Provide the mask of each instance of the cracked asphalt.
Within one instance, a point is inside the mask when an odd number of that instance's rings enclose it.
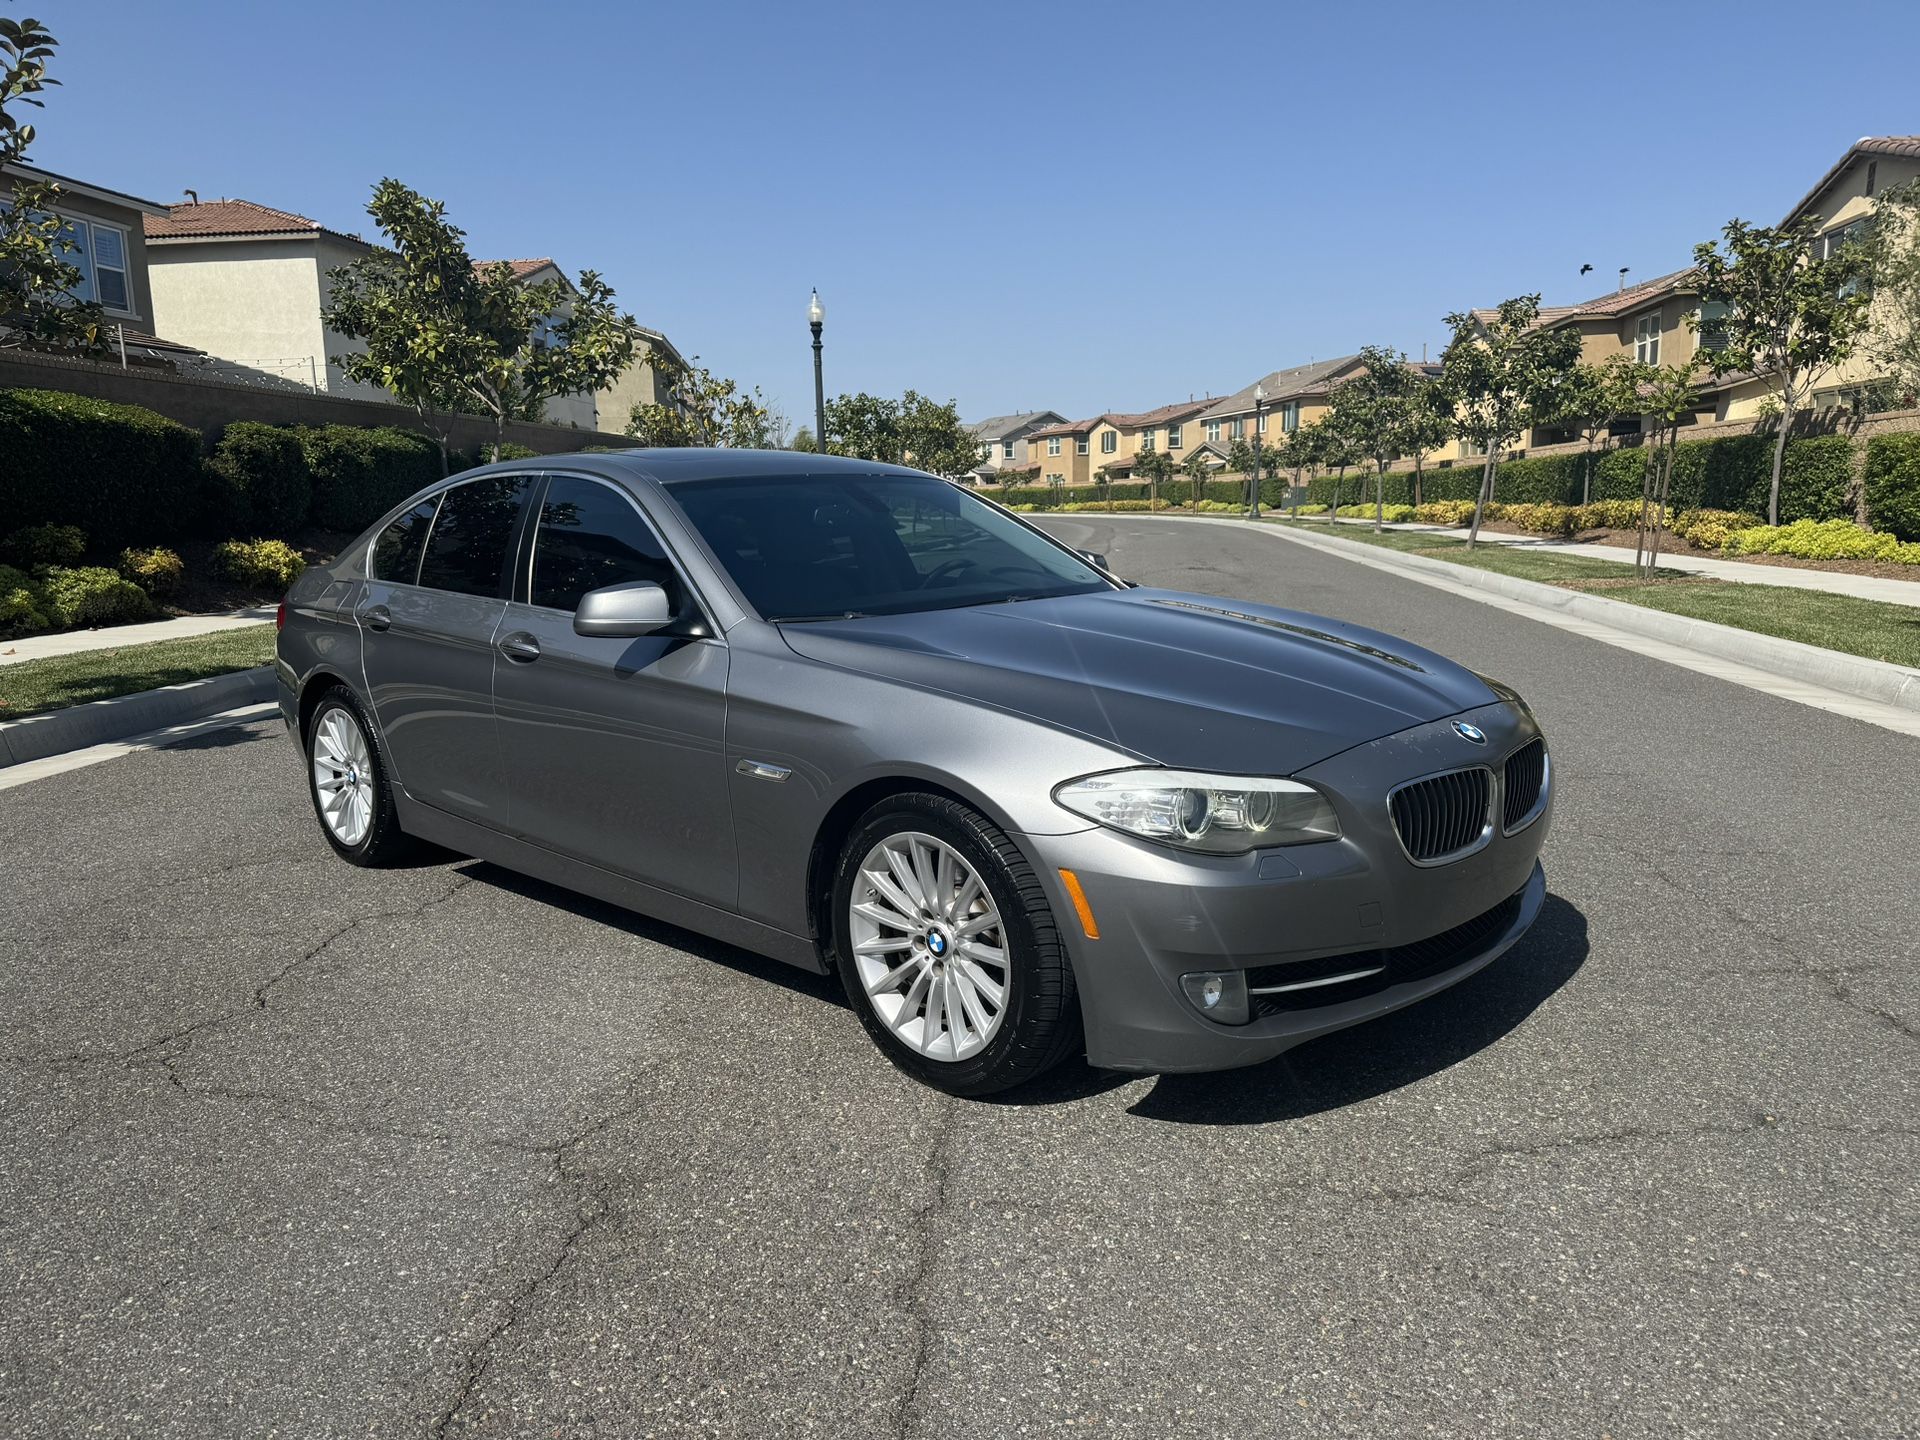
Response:
[[[1910,810],[1916,741],[1705,678],[1271,538],[1173,522],[1081,517],[1048,523],[1133,578],[1331,613],[1412,637],[1523,688],[1553,740],[1561,795],[1543,920],[1503,961],[1438,999],[1246,1072],[1153,1080],[1067,1068],[1006,1103],[960,1103],[915,1087],[881,1062],[830,983],[475,862],[438,854],[407,870],[356,872],[326,850],[278,724],[238,728],[4,791],[0,807],[0,1436],[989,1435],[1895,1437],[1916,1425],[1920,893]]]

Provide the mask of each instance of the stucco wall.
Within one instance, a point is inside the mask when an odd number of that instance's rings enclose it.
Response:
[[[316,243],[310,239],[161,243],[148,247],[156,310],[156,332],[165,338],[204,350],[220,359],[306,384],[326,385],[326,343],[319,316],[321,304]]]

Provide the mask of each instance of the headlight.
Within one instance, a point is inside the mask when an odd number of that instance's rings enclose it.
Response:
[[[1338,838],[1340,829],[1332,806],[1321,792],[1301,782],[1267,777],[1220,776],[1160,769],[1131,769],[1086,776],[1060,785],[1053,793],[1058,804],[1093,821],[1145,838],[1206,853],[1239,854],[1257,848],[1318,842]]]

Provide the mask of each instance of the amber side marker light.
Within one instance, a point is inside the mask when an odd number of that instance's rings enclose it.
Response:
[[[1058,872],[1065,888],[1073,904],[1086,937],[1095,940],[1100,939],[1100,932],[1091,908],[1076,874],[1071,870],[1062,868]]]

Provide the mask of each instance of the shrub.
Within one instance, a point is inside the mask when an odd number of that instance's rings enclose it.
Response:
[[[124,577],[138,585],[152,597],[160,597],[173,593],[183,575],[184,566],[180,556],[170,549],[157,547],[149,550],[127,549],[121,553],[118,569]]]
[[[0,561],[25,569],[51,565],[72,566],[80,562],[86,551],[86,535],[79,527],[68,525],[45,524],[14,531],[0,545]]]
[[[1920,543],[1903,543],[1890,533],[1870,531],[1849,520],[1835,519],[1820,522],[1804,519],[1777,527],[1761,525],[1733,531],[1725,542],[1724,553],[1732,555],[1771,554],[1818,560],[1861,559],[1920,565]]]
[[[1145,499],[1114,500],[1110,505],[1105,502],[1074,502],[1056,508],[1063,513],[1104,513],[1110,510],[1114,513],[1143,513],[1151,510],[1164,511],[1172,507],[1168,501],[1151,502]]]
[[[56,628],[104,626],[144,620],[153,616],[153,607],[145,591],[113,570],[102,567],[52,567],[46,571],[40,589],[46,616]]]
[[[42,598],[30,577],[21,570],[11,566],[0,564],[0,638],[12,638],[45,630],[53,623],[43,609]]]
[[[1890,532],[1903,541],[1920,541],[1920,433],[1877,435],[1867,443],[1864,480],[1869,519],[1875,529]]]
[[[1720,551],[1735,532],[1761,525],[1761,517],[1752,513],[1702,508],[1684,512],[1674,518],[1669,527],[1674,535],[1702,548]],[[1632,524],[1638,526],[1637,514]]]
[[[267,588],[285,589],[304,571],[306,562],[294,548],[283,541],[275,539],[237,540],[223,542],[214,551],[214,563],[221,572],[242,583]]]
[[[1597,501],[1575,508],[1575,531],[1600,528],[1619,529],[1636,529],[1640,521],[1641,503],[1639,499],[1620,499]]]
[[[1570,536],[1575,531],[1578,508],[1556,503],[1503,503],[1499,507],[1498,518],[1527,532],[1559,536]]]
[[[96,547],[110,553],[139,539],[169,540],[199,533],[205,518],[205,483],[198,432],[148,410],[56,391],[15,389],[0,391],[0,512],[12,525],[67,524],[80,526]]]
[[[530,448],[513,442],[503,442],[499,447],[498,459],[502,461],[513,460],[524,460],[536,458],[538,453]],[[480,451],[481,455],[491,460],[491,446],[483,446]]]
[[[332,425],[302,428],[296,432],[311,476],[313,520],[329,530],[354,532],[365,528],[389,509],[442,475],[438,448],[426,437],[390,426],[372,429]]]
[[[209,470],[234,496],[233,521],[288,534],[306,524],[312,497],[312,483],[305,452],[298,436],[291,430],[254,422],[236,422],[227,426],[207,462]]]
[[[1414,518],[1414,508],[1411,504],[1389,503],[1382,507],[1382,519],[1389,523],[1402,523]],[[1375,507],[1372,501],[1364,504],[1342,505],[1336,513],[1341,517],[1373,519],[1375,515]]]
[[[1322,515],[1327,513],[1329,508],[1326,504],[1316,503],[1309,503],[1298,506],[1298,513],[1304,515]]]
[[[1470,522],[1474,508],[1474,502],[1470,500],[1451,499],[1426,502],[1415,508],[1413,518],[1421,523],[1456,527]]]

